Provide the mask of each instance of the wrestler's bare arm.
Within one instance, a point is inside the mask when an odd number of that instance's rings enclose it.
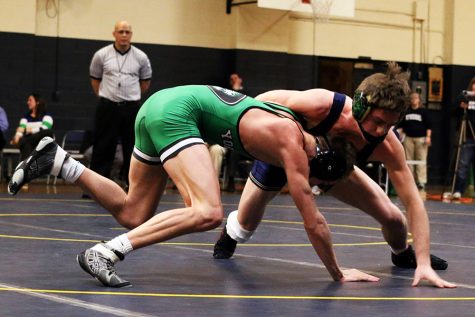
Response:
[[[414,242],[417,261],[417,265],[412,286],[417,286],[421,280],[427,280],[434,285],[441,288],[454,288],[456,285],[441,279],[431,267],[430,258],[430,233],[428,216],[423,202],[416,187],[412,174],[406,162],[403,148],[400,142],[394,133],[389,133],[386,139],[375,151],[373,155],[370,159],[380,161],[385,165],[393,185],[406,209],[409,226]]]
[[[277,103],[282,105],[286,104],[289,97],[293,94],[298,92],[300,91],[290,90],[271,90],[273,91],[268,91],[259,95],[255,97],[256,100],[263,101],[267,101]]]
[[[263,101],[268,101],[280,104],[304,116],[307,122],[307,128],[312,127],[319,123],[322,120],[327,117],[332,105],[334,96],[334,92],[324,89],[311,89],[306,91],[278,90],[270,91],[257,96],[256,99]]]
[[[406,163],[404,151],[402,145],[394,133],[390,132],[385,140],[375,151],[370,160],[376,160],[382,162],[386,168],[391,181],[396,190],[398,195],[406,209],[410,228],[413,235],[417,258],[419,265],[424,264],[430,265],[429,252],[430,234],[428,216],[423,202],[413,179],[412,173]]]
[[[325,219],[318,210],[309,185],[307,176],[309,172],[308,161],[307,156],[300,146],[292,146],[289,142],[281,152],[284,167],[287,175],[289,191],[294,201],[302,216],[307,234],[316,252],[334,280],[338,281],[343,278],[343,274],[338,265],[332,244],[330,231]],[[296,144],[295,139],[292,143]]]
[[[348,282],[357,281],[377,281],[380,279],[355,269],[341,270],[338,265],[332,243],[331,234],[326,220],[317,208],[308,180],[309,169],[308,164],[308,157],[313,154],[306,151],[302,151],[302,142],[297,140],[301,137],[298,131],[293,140],[285,140],[280,149],[280,156],[285,169],[288,181],[289,190],[292,197],[303,218],[305,228],[309,239],[313,247],[332,277],[336,281]],[[304,138],[307,145],[311,143],[312,137]],[[305,132],[304,135],[309,135]]]

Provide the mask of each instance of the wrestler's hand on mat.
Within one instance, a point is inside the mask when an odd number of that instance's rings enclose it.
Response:
[[[370,275],[356,269],[344,269],[346,270],[342,270],[343,276],[343,278],[339,281],[344,282],[356,282],[360,281],[369,282],[378,282],[380,279],[378,277]]]
[[[412,284],[413,287],[418,286],[421,281],[424,280],[428,281],[431,284],[437,287],[442,288],[454,288],[458,287],[454,284],[446,281],[439,277],[437,273],[428,265],[424,266],[417,266],[414,276],[414,280]]]

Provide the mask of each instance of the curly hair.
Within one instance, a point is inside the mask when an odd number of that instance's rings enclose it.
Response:
[[[403,113],[407,111],[410,105],[410,98],[409,98],[411,90],[408,83],[410,76],[409,71],[402,72],[401,67],[395,62],[392,61],[387,63],[388,68],[386,74],[380,73],[376,73],[367,77],[362,81],[357,90],[363,92],[369,103],[376,108],[381,108],[400,113]]]

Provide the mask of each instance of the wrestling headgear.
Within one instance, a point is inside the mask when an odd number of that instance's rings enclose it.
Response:
[[[372,97],[364,94],[362,91],[356,90],[353,98],[352,105],[352,113],[357,122],[361,123],[371,111],[374,108],[379,108],[376,104],[372,102]],[[401,111],[397,124],[402,120],[406,111]],[[397,102],[405,102],[402,100],[406,97],[404,96],[398,98]],[[398,111],[387,108],[382,108],[391,111]]]
[[[315,157],[309,162],[310,168],[310,176],[318,179],[322,181],[335,181],[339,179],[345,175],[347,171],[347,164],[346,159],[343,153],[338,153],[331,149],[330,148],[326,139],[322,136],[316,137],[317,145],[317,153]]]
[[[369,97],[365,96],[363,92],[357,90],[355,92],[352,104],[352,112],[353,116],[358,122],[362,122],[372,109],[370,101],[371,101],[371,97]]]

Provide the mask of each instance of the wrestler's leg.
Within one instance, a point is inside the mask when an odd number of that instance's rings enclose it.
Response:
[[[78,260],[80,267],[107,286],[118,287],[130,285],[128,281],[124,280],[117,275],[114,268],[116,262],[123,259],[125,255],[133,250],[173,238],[184,234],[212,229],[220,225],[223,217],[223,210],[220,198],[219,184],[207,149],[204,144],[197,144],[180,151],[175,157],[171,158],[164,163],[164,169],[170,176],[177,186],[186,204],[184,208],[177,208],[159,213],[141,225],[125,234],[115,238],[105,244],[101,243],[85,251],[78,255]],[[146,185],[138,185],[139,189]]]
[[[261,221],[267,205],[280,191],[265,191],[257,186],[248,178],[247,180],[240,199],[238,207],[237,219],[239,223],[245,230],[252,231],[256,230]]]
[[[411,246],[407,244],[408,227],[406,218],[398,207],[394,205],[380,187],[358,168],[355,168],[355,171],[346,179],[335,185],[329,192],[337,198],[345,202],[362,210],[377,220],[382,226],[383,236],[393,251],[391,257],[394,264],[399,267],[406,268],[416,268],[417,263],[414,251]],[[447,269],[448,265],[447,261],[431,254],[430,257],[431,265],[434,270],[443,270]]]
[[[348,178],[337,183],[330,189],[329,193],[340,200],[357,208],[363,211],[378,221],[382,226],[382,232],[385,239],[393,250],[404,250],[407,246],[407,221],[401,210],[395,205],[391,201],[381,188],[373,180],[357,167],[355,169]]]
[[[282,168],[270,165],[261,161],[256,160],[253,165],[251,172],[244,189],[239,203],[238,210],[233,211],[229,214],[226,225],[214,247],[214,251],[213,256],[218,259],[228,259],[234,254],[237,242],[244,243],[250,239],[262,219],[266,206],[270,200],[278,194],[286,182],[286,177],[285,172]]]
[[[221,224],[223,216],[223,210],[220,198],[220,192],[218,180],[215,173],[208,150],[205,145],[199,144],[187,148],[183,150],[175,157],[165,162],[164,167],[176,185],[186,204],[185,208],[179,208],[166,211],[159,213],[143,224],[127,234],[134,249],[167,240],[185,234],[189,233],[209,230],[215,228]]]
[[[126,194],[121,187],[111,180],[100,175],[89,169],[85,169],[77,181],[76,184],[91,195],[93,199],[110,212],[119,223],[128,229],[132,229],[140,225],[149,219],[154,215],[159,202],[165,188],[168,177],[162,165],[151,165],[141,162],[132,156],[129,174],[129,190]]]

